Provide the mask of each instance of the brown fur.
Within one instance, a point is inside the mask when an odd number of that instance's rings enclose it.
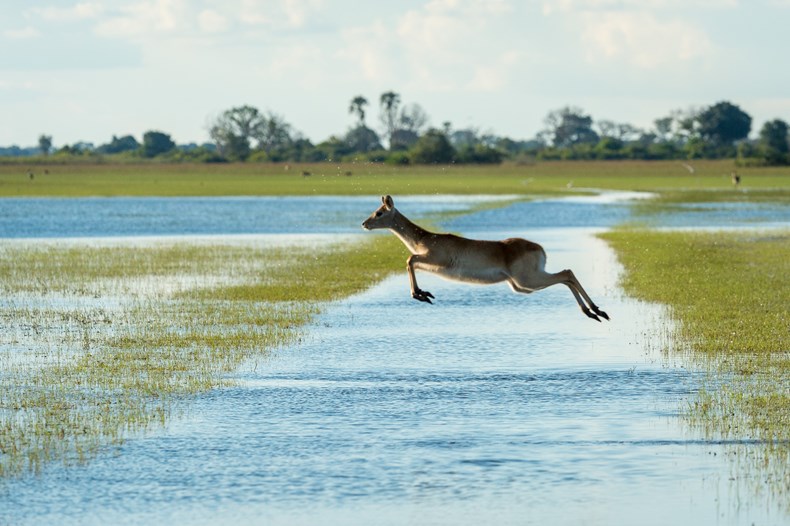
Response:
[[[413,223],[397,210],[391,196],[382,196],[382,205],[361,225],[366,229],[388,229],[401,239],[412,254],[406,262],[412,297],[420,301],[431,303],[434,295],[419,288],[416,281],[415,269],[431,272],[448,279],[475,284],[488,284],[507,282],[515,292],[529,293],[560,283],[568,287],[585,315],[598,321],[602,318],[609,319],[608,315],[597,307],[578,281],[570,269],[555,273],[545,272],[546,255],[544,250],[539,244],[520,238],[511,238],[500,241],[473,240],[450,234],[430,232]]]

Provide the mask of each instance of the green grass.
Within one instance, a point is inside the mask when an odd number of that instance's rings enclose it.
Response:
[[[565,194],[587,188],[668,192],[698,192],[705,200],[739,196],[742,191],[733,189],[730,174],[734,167],[733,161],[691,161],[696,173],[691,174],[678,162],[601,161],[597,162],[555,162],[526,165],[506,164],[499,166],[429,166],[397,167],[368,163],[338,165],[327,163],[310,165],[254,164],[106,164],[34,166],[34,180],[27,175],[27,167],[16,165],[0,165],[0,197],[41,196],[75,197],[80,196],[118,196],[314,195],[499,194],[534,195]],[[743,180],[742,188],[751,193],[761,191],[770,199],[782,192],[781,199],[788,200],[790,190],[790,167],[775,168],[738,168]],[[311,172],[309,177],[302,176],[302,172]]]
[[[138,247],[6,243],[0,246],[0,344],[4,351],[0,360],[0,475],[10,476],[39,468],[50,461],[79,462],[141,430],[166,422],[181,400],[224,384],[226,373],[278,346],[299,337],[300,329],[327,302],[358,292],[402,266],[405,255],[396,238],[371,235],[362,242],[314,249],[306,248],[272,249],[243,245],[192,245],[184,241],[171,246]]]
[[[790,231],[734,233],[718,232],[667,232],[643,230],[618,230],[601,235],[615,248],[626,270],[622,283],[626,292],[640,298],[669,305],[678,326],[678,339],[688,345],[693,360],[712,369],[712,377],[690,410],[689,417],[712,434],[732,439],[754,438],[769,443],[768,453],[760,462],[777,465],[769,474],[785,493],[790,491],[790,471],[786,470],[790,446]]]

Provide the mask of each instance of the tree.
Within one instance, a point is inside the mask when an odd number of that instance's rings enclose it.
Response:
[[[451,143],[455,148],[472,147],[480,143],[477,130],[473,128],[467,128],[469,129],[455,130],[448,136]]]
[[[258,148],[264,150],[268,156],[275,150],[287,149],[293,141],[291,134],[291,126],[281,117],[270,112],[266,116],[262,117],[262,121],[257,128],[254,136],[258,141]]]
[[[127,135],[119,138],[113,135],[111,142],[107,144],[102,145],[97,148],[97,152],[105,154],[115,154],[127,151],[139,150],[140,145],[136,139],[132,135]]]
[[[348,132],[345,138],[345,141],[350,151],[356,153],[364,153],[382,149],[378,136],[375,131],[363,125],[354,128]]]
[[[790,147],[788,133],[790,128],[786,122],[779,119],[775,119],[764,124],[760,132],[759,145],[759,150],[762,156],[768,164],[786,164],[790,163]]]
[[[327,154],[315,147],[309,139],[298,134],[296,134],[292,139],[286,149],[278,148],[273,156],[269,154],[269,159],[275,161],[317,162],[327,161]]]
[[[602,138],[611,138],[626,142],[638,139],[642,133],[639,129],[628,123],[618,123],[608,120],[601,120],[596,122],[596,126],[599,131],[599,136]]]
[[[702,111],[697,108],[692,107],[686,110],[679,109],[671,111],[667,116],[660,118],[654,120],[654,131],[657,141],[663,143],[672,143],[677,147],[699,138],[699,125],[697,117]]]
[[[453,161],[456,152],[443,132],[436,129],[430,129],[420,138],[411,150],[411,158],[413,162],[421,164],[432,164],[449,163]]]
[[[589,115],[584,115],[581,109],[567,106],[558,110],[553,111],[548,114],[544,121],[547,126],[547,130],[544,133],[548,136],[555,147],[563,148],[586,143],[590,144],[598,142],[598,135],[592,128],[592,119]]]
[[[474,145],[465,145],[459,148],[456,153],[455,160],[460,163],[491,164],[497,164],[501,163],[506,154],[502,151],[483,144],[478,144]]]
[[[169,135],[159,131],[147,131],[143,137],[143,145],[142,152],[144,157],[150,158],[170,151],[174,149],[176,145]]]
[[[48,156],[52,148],[52,136],[41,134],[38,140],[39,148],[43,156]]]
[[[696,119],[699,125],[699,130],[701,138],[716,148],[731,147],[735,141],[745,139],[750,131],[752,118],[736,105],[723,101],[709,107],[698,114]]]
[[[595,158],[608,160],[613,159],[620,159],[626,155],[623,153],[624,143],[621,139],[613,136],[605,136],[595,145]]]
[[[348,112],[352,114],[356,114],[359,120],[358,126],[363,127],[365,126],[365,112],[364,108],[368,103],[367,99],[360,95],[353,98],[350,103]]]
[[[427,124],[429,119],[427,114],[423,108],[418,104],[414,103],[403,107],[398,117],[395,130],[392,133],[390,139],[390,150],[405,150],[410,148],[416,144],[422,130]]]
[[[656,135],[659,141],[663,142],[667,142],[672,139],[673,127],[674,118],[671,116],[660,118],[654,120],[654,127]]]
[[[414,131],[402,129],[396,129],[390,137],[390,151],[398,151],[407,150],[416,144],[419,139],[419,135]]]
[[[400,114],[398,121],[398,129],[401,130],[411,131],[419,135],[423,128],[428,124],[429,118],[426,112],[419,104],[414,103],[409,105],[404,106]]]
[[[343,139],[333,135],[326,140],[316,146],[317,150],[323,153],[325,158],[330,161],[338,161],[344,156],[350,154],[351,152],[346,141]]]
[[[602,138],[619,138],[617,130],[618,124],[613,121],[609,120],[600,120],[596,122],[596,126],[598,130],[599,136]]]
[[[76,155],[90,155],[94,151],[94,147],[93,143],[83,141],[79,141],[71,145],[65,145],[56,152],[57,154]]]
[[[388,91],[380,95],[380,114],[379,116],[385,130],[387,140],[392,148],[392,138],[393,134],[396,130],[398,111],[400,103],[400,95],[392,91]]]
[[[212,123],[209,132],[220,153],[228,159],[242,161],[247,159],[253,151],[252,141],[256,141],[256,149],[263,151],[265,155],[255,156],[263,158],[279,159],[286,155],[287,150],[293,145],[294,139],[292,128],[282,117],[271,112],[262,113],[257,108],[247,105],[227,109]]]
[[[685,144],[691,142],[701,140],[701,136],[699,128],[699,116],[703,110],[695,107],[691,107],[684,111],[680,109],[670,112],[675,122],[676,131],[675,135],[678,141]]]
[[[251,140],[264,136],[265,119],[258,109],[249,105],[245,105],[225,110],[211,125],[209,131],[210,136],[215,143],[221,155],[233,160],[244,160],[251,154]]]

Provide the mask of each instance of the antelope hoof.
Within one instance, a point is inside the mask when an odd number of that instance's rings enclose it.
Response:
[[[423,302],[428,302],[426,303],[432,304],[431,298],[435,298],[430,292],[424,291],[420,289],[416,289],[412,294],[413,298]]]
[[[582,309],[585,315],[592,319],[597,320],[595,321],[601,322],[601,321],[597,315],[589,310],[589,309],[585,307],[585,308]]]
[[[599,316],[607,320],[610,320],[608,314],[601,310],[597,307],[593,307],[593,311]]]

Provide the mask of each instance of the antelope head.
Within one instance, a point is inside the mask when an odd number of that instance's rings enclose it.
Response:
[[[388,195],[381,197],[382,205],[375,211],[362,223],[362,227],[367,230],[388,228],[392,227],[396,211],[394,205],[392,197]]]

